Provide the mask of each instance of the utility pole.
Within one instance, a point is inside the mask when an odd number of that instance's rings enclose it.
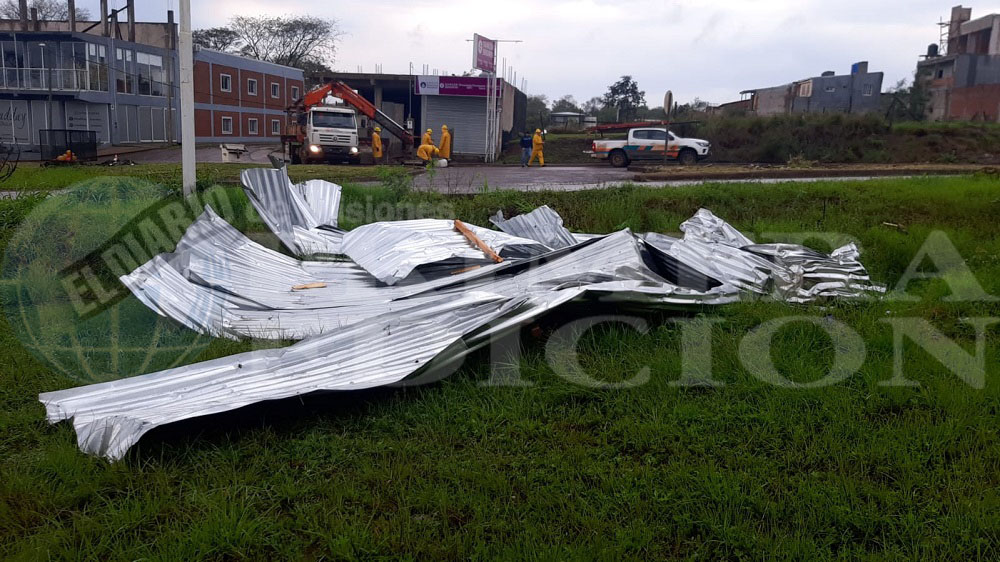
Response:
[[[186,197],[194,193],[196,185],[195,138],[193,75],[193,48],[191,22],[190,0],[179,0],[180,24],[178,47],[179,51],[180,75],[182,174],[183,195]]]

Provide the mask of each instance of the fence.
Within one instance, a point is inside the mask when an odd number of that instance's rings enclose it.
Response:
[[[41,160],[52,160],[69,150],[80,160],[95,159],[97,155],[97,133],[93,131],[57,129],[43,129],[39,131]]]

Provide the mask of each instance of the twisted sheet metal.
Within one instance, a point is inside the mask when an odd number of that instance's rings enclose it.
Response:
[[[492,260],[454,228],[454,220],[424,219],[373,223],[361,226],[344,235],[341,251],[381,282],[392,285],[407,277],[419,266],[448,262],[452,271],[471,266],[491,264]],[[523,258],[547,252],[548,248],[532,240],[518,237],[472,225],[465,225],[483,242],[504,258]]]
[[[558,249],[574,245],[579,241],[564,227],[562,218],[546,204],[528,213],[505,219],[501,210],[490,218],[490,222],[505,232],[512,235],[530,239],[541,243],[551,249]]]
[[[339,254],[343,231],[337,229],[341,191],[341,186],[320,180],[310,180],[302,184],[293,185],[288,177],[286,167],[278,169],[259,168],[247,169],[240,173],[245,192],[256,210],[270,230],[294,253],[299,256]]]
[[[680,229],[685,235],[685,239],[699,240],[708,243],[716,243],[736,247],[741,247],[753,244],[753,241],[748,238],[736,229],[707,209],[699,209],[694,216],[681,224]]]
[[[197,331],[223,337],[289,338],[302,340],[286,348],[251,352],[131,378],[40,395],[51,423],[72,418],[81,450],[117,460],[150,429],[179,420],[231,410],[250,404],[323,390],[350,390],[410,381],[421,382],[447,373],[474,348],[568,302],[597,301],[625,307],[683,309],[736,302],[745,290],[793,301],[859,295],[874,289],[853,245],[843,247],[828,256],[797,245],[756,244],[705,209],[683,224],[683,240],[653,233],[638,237],[627,231],[562,240],[555,234],[562,223],[550,208],[521,223],[545,226],[530,232],[542,240],[471,227],[487,244],[520,257],[451,275],[450,263],[483,256],[452,228],[451,221],[411,221],[370,225],[353,231],[343,242],[360,262],[303,262],[258,245],[207,208],[171,253],[157,256],[121,280],[148,307]],[[249,181],[266,200],[280,192],[288,206],[271,218],[281,227],[301,218],[304,228],[318,215],[332,221],[333,213],[313,212],[308,205],[333,205],[333,199],[309,199],[309,189],[278,190],[281,170],[265,170],[267,190],[256,176]],[[446,257],[412,241],[425,235],[450,249]],[[309,282],[326,286],[297,292],[291,287]],[[316,183],[317,192],[330,196],[330,191]]]

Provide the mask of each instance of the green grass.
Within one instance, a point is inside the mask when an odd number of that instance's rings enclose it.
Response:
[[[904,122],[891,125],[878,115],[797,114],[765,117],[721,116],[709,117],[692,124],[675,127],[675,132],[683,136],[706,139],[712,143],[710,162],[731,163],[761,163],[784,164],[796,157],[827,163],[885,164],[890,163],[958,163],[997,164],[1000,160],[996,147],[1000,145],[1000,125],[993,123],[947,122]],[[584,134],[549,134],[546,143],[546,160],[555,163],[584,163],[594,161],[582,152],[589,150],[594,137]],[[500,161],[507,163],[519,163],[520,151],[515,143],[509,143]],[[604,138],[625,137],[620,134]]]
[[[119,464],[80,455],[70,426],[46,424],[36,394],[72,385],[24,351],[5,320],[0,327],[0,495],[0,555],[6,558],[199,559],[363,558],[409,556],[416,558],[759,558],[988,559],[1000,556],[1000,388],[996,325],[988,332],[986,389],[969,388],[917,346],[907,345],[903,369],[921,388],[888,388],[877,384],[892,377],[892,333],[880,319],[912,316],[926,319],[971,352],[975,334],[960,318],[1000,316],[997,303],[950,303],[942,281],[912,285],[917,302],[875,301],[797,307],[758,300],[704,311],[722,321],[713,331],[713,376],[727,385],[713,389],[672,387],[680,372],[680,330],[653,317],[646,335],[612,325],[586,334],[578,350],[587,375],[605,382],[622,382],[648,366],[649,383],[619,390],[589,388],[560,377],[546,361],[543,342],[528,335],[518,366],[530,388],[491,388],[480,385],[490,377],[487,355],[473,357],[459,373],[433,386],[296,399],[155,431]],[[490,192],[464,198],[347,186],[344,201],[450,207],[456,217],[481,225],[498,208],[509,214],[549,203],[575,231],[602,232],[623,228],[672,232],[699,207],[708,207],[758,241],[789,232],[839,232],[858,238],[873,278],[892,287],[932,230],[945,231],[987,292],[1000,296],[1000,179],[978,176],[762,185],[724,184],[662,189],[636,187],[577,193]],[[756,325],[793,314],[839,319],[862,336],[869,351],[860,372],[839,384],[812,390],[781,389],[754,378],[739,362],[739,343]],[[835,351],[823,332],[800,323],[774,336],[773,359],[781,374],[798,383],[820,379]],[[0,241],[4,242],[38,200],[0,201]],[[250,349],[254,343],[214,342],[202,353],[201,360]],[[253,214],[242,211],[233,221],[245,230],[260,228]],[[559,324],[542,323],[543,334]]]
[[[140,164],[133,166],[101,167],[88,166],[44,167],[34,163],[21,163],[13,175],[0,184],[0,190],[46,190],[63,189],[78,182],[101,176],[126,176],[142,178],[171,188],[180,189],[181,164]],[[289,175],[295,181],[303,181],[307,179],[322,179],[335,182],[362,181],[378,180],[381,166],[314,165],[289,165]],[[198,184],[205,187],[221,183],[239,183],[240,170],[250,167],[261,167],[265,165],[241,164],[200,163],[197,168]]]

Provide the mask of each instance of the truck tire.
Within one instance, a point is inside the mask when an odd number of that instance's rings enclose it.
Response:
[[[696,164],[698,160],[697,153],[693,150],[689,148],[684,148],[686,149],[681,150],[678,156],[678,161],[680,165],[685,166],[692,166]]]
[[[624,150],[620,149],[614,149],[609,155],[609,161],[612,166],[620,168],[625,167],[629,164],[629,159],[627,155]]]
[[[300,153],[298,149],[292,149],[290,153],[291,164],[296,165],[301,164],[301,158]]]

